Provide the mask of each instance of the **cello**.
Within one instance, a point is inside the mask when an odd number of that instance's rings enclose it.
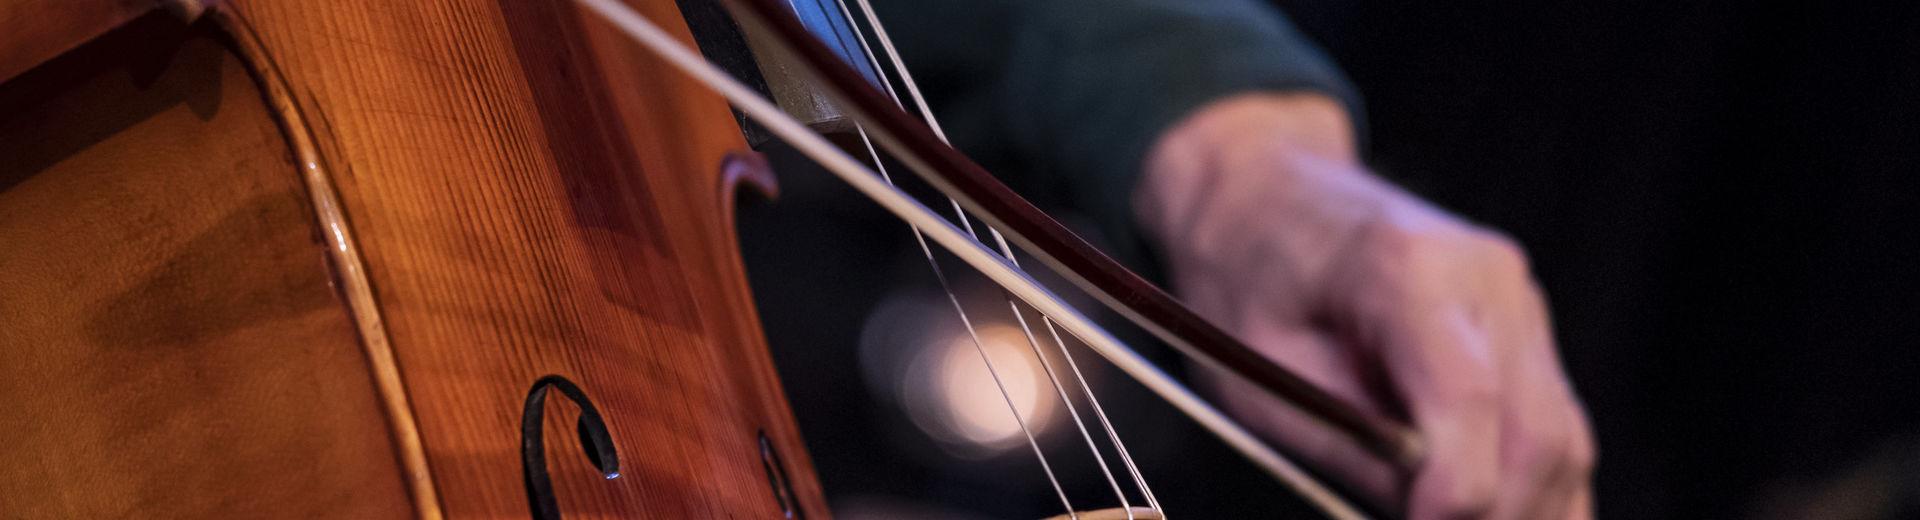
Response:
[[[26,517],[405,516],[829,517],[758,328],[732,234],[732,192],[744,186],[773,191],[770,173],[749,148],[727,102],[816,159],[1175,403],[1283,479],[1311,479],[1168,379],[1021,273],[1004,241],[998,252],[886,186],[881,178],[707,68],[687,46],[694,38],[675,3],[554,1],[449,3],[113,2],[8,2],[0,17],[14,32],[0,56],[0,273],[0,342],[13,360],[0,373],[8,401],[0,510]],[[1175,346],[1249,378],[1392,461],[1418,461],[1418,440],[1402,425],[1359,413],[1256,355],[1065,231],[940,141],[772,0],[728,3],[740,25],[807,70],[874,140],[1007,238]],[[1125,508],[1067,516],[1153,517],[1160,513]]]

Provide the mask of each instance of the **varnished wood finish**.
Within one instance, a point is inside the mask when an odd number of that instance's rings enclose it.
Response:
[[[160,8],[158,0],[114,0],[92,1],[56,0],[0,0],[0,81],[4,81],[95,38],[145,13]]]
[[[0,86],[0,354],[0,518],[262,518],[292,516],[371,518],[406,515],[411,507],[354,329],[330,286],[322,247],[285,141],[242,62],[207,30],[189,32],[174,19],[156,14]]]
[[[377,298],[372,289],[357,238],[344,213],[344,205],[333,182],[331,164],[321,154],[317,137],[289,84],[260,41],[257,32],[242,19],[223,11],[209,18],[226,34],[239,58],[245,62],[286,138],[306,190],[333,275],[334,283],[357,330],[374,385],[387,418],[390,433],[417,516],[426,520],[444,517],[428,465],[415,413],[408,399]]]
[[[0,439],[39,443],[22,463],[0,468],[0,509],[38,516],[150,516],[137,508],[177,500],[159,516],[520,517],[529,511],[520,468],[519,411],[534,380],[555,373],[576,382],[602,413],[620,456],[622,477],[607,481],[581,456],[569,406],[548,404],[547,459],[561,510],[568,517],[781,518],[762,462],[760,433],[778,450],[805,517],[828,516],[767,355],[744,283],[728,213],[735,181],[759,176],[725,104],[561,1],[436,2],[225,2],[212,16],[238,32],[191,55],[224,64],[219,80],[180,80],[215,93],[188,99],[167,115],[215,104],[218,118],[245,116],[255,139],[225,138],[182,121],[149,132],[194,138],[204,147],[169,156],[168,142],[108,116],[66,117],[142,92],[137,76],[119,92],[72,91],[25,77],[3,86],[47,110],[0,113],[0,124],[24,136],[36,127],[79,135],[62,152],[31,139],[9,139],[0,196],[0,311],[28,313],[42,328],[6,328],[3,350],[49,376],[2,383],[11,395],[46,396],[17,411],[27,426],[0,425]],[[133,389],[87,399],[84,391],[157,378],[168,368],[98,354],[156,343],[192,361],[234,350],[245,360],[185,364],[176,371],[189,381],[264,381],[267,390],[186,387],[160,396],[180,411],[170,415],[114,407],[97,413],[68,410],[63,405],[117,406]],[[226,427],[280,442],[265,460],[227,456],[244,438],[213,446],[193,436]],[[338,238],[356,249],[372,305],[358,310],[339,255],[322,248]],[[227,313],[203,316],[166,306],[166,298],[197,295],[204,284]],[[301,185],[317,176],[341,204],[341,222],[329,223]],[[143,297],[116,328],[92,301],[129,295]],[[180,269],[199,277],[138,292],[141,275]],[[96,495],[90,485],[147,470],[126,495]],[[121,50],[127,64],[172,70],[192,63]],[[163,472],[112,461],[201,461],[204,469]],[[367,319],[377,319],[393,363],[383,370],[369,341]],[[633,5],[658,21],[679,21],[672,2],[648,1]],[[289,165],[301,139],[310,139],[316,159]],[[184,181],[208,173],[235,186],[197,187]],[[146,187],[142,191],[102,190],[102,177]],[[279,205],[262,210],[250,189],[274,193]],[[35,497],[30,509],[15,509],[16,489]],[[307,509],[261,513],[255,502]],[[64,454],[77,463],[44,472]],[[89,337],[89,323],[118,335]],[[168,246],[157,250],[118,245],[147,242]],[[408,453],[418,453],[422,468],[406,468]],[[201,239],[166,242],[195,230]],[[411,477],[432,492],[405,488]],[[275,121],[302,121],[276,132]],[[396,385],[378,384],[387,369]]]
[[[526,506],[518,481],[517,411],[528,385],[544,374],[563,374],[579,384],[604,413],[622,457],[624,477],[604,481],[577,452],[567,410],[549,422],[552,472],[563,511],[573,514],[630,514],[668,518],[778,515],[760,460],[756,433],[764,428],[787,456],[806,507],[822,505],[751,315],[731,241],[721,230],[720,171],[725,154],[744,146],[721,100],[673,74],[564,2],[501,1],[444,4],[235,2],[232,11],[254,28],[316,126],[376,290],[444,509],[451,516],[518,515]],[[679,19],[670,2],[635,5],[660,20]]]

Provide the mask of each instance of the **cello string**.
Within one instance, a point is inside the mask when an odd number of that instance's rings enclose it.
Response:
[[[1109,437],[1129,474],[1147,502],[1150,509],[1165,519],[1165,514],[1157,500],[1115,430],[1091,389],[1073,356],[1049,317],[1042,313],[1042,320],[1054,343],[1059,349],[1078,385],[1084,394],[1097,419]],[[1018,261],[1010,255],[1010,249],[1002,236],[995,235],[1004,254],[1009,252],[1008,261],[1016,267],[1020,267]],[[1105,471],[1105,462],[1102,458],[1103,471]],[[1123,495],[1122,502],[1124,508],[1126,503]],[[1132,519],[1132,513],[1129,509],[1128,516]],[[1016,308],[1016,317],[1020,315]]]
[[[1065,508],[1070,519],[1077,520],[1078,516],[1043,451],[1001,381],[997,369],[987,355],[969,318],[950,285],[918,226],[909,224],[914,236],[943,291],[948,297],[1002,397],[1035,455],[1048,481]],[[883,92],[899,105],[899,98],[897,92],[867,45],[867,41],[842,0],[834,0],[852,31],[856,42],[883,85]],[[875,169],[888,185],[894,184],[877,150],[873,145],[862,124],[856,121],[854,127]],[[959,218],[975,241],[979,239],[956,202],[949,198]],[[1057,389],[1058,380],[1053,380]],[[1031,342],[1030,330],[1027,335]]]
[[[1134,517],[1129,499],[1111,470],[1110,466],[1072,401],[1051,362],[1041,348],[1027,319],[1011,294],[1006,293],[1003,288],[1002,293],[1031,349],[1072,420],[1080,436],[1093,456],[1103,476],[1130,520]],[[834,0],[852,31],[862,53],[881,81],[882,91],[894,101],[895,105],[904,108],[898,91],[888,77],[884,67],[875,55],[858,23],[853,17],[844,0]],[[979,241],[980,237],[971,224],[966,213],[953,198],[947,197],[955,216],[974,240]],[[1148,492],[1137,471],[1132,469],[1132,462],[1128,459],[1127,464],[1132,476],[1148,498],[1149,504],[1157,513],[1160,509]],[[856,123],[855,128],[877,166],[881,163],[862,125]],[[988,226],[1009,261],[1018,265],[1000,232]],[[897,55],[890,54],[897,71],[907,82],[911,80]],[[1117,451],[1124,453],[1124,446],[1119,445],[1106,418],[1102,415],[1098,419],[1107,426],[1110,440],[1116,443]],[[931,111],[922,113],[930,126],[939,126]],[[1090,400],[1094,398],[1083,379],[1079,379],[1080,386]],[[1059,337],[1049,320],[1046,325],[1058,345]],[[921,107],[926,106],[915,88],[913,94]],[[891,183],[883,165],[877,170]],[[883,28],[876,26],[876,34],[884,38]],[[916,237],[921,240],[921,247],[925,248],[924,239],[915,229]],[[869,24],[879,24],[876,18],[868,18]],[[1100,410],[1097,401],[1091,401],[1095,410]],[[1065,345],[1060,345],[1064,354]]]
[[[909,224],[914,236],[943,292],[947,296],[1001,396],[1008,406],[1048,480],[1066,509],[1070,518],[1077,519],[1077,514],[1038,443],[1003,383],[995,366],[989,358],[980,340],[977,332],[927,243],[924,234],[916,224]],[[856,123],[856,130],[880,177],[889,185],[894,184],[882,163],[877,151],[863,129]]]
[[[1330,518],[1341,520],[1368,518],[1343,497],[1157,367],[1019,269],[905,193],[881,180],[873,171],[751,89],[700,56],[686,44],[616,0],[574,0],[593,11],[649,51],[724,98],[749,117],[898,218],[921,227],[926,236],[1045,315],[1053,316],[1056,323],[1114,364],[1119,369],[1177,409]],[[929,167],[910,155],[902,158],[910,168],[924,171]],[[879,134],[882,144],[891,145],[888,134]],[[761,22],[748,16],[745,21]],[[775,48],[784,53],[793,49]]]
[[[1050,317],[1042,313],[1042,322],[1071,368],[1077,383],[1135,484],[1152,510],[1164,517],[1164,512],[1098,401],[1060,336]],[[875,36],[927,124],[943,143],[951,144],[890,38],[868,0],[856,0],[866,21],[873,29]],[[1083,436],[1088,437],[1089,447],[1093,452],[1104,474],[1120,498],[1123,508],[1128,506],[1125,493],[1121,492],[1099,449],[1095,446],[1057,379],[1053,377],[1054,372],[1045,355],[1040,353],[1023,313],[1009,295],[1009,304],[1050,378],[1067,406]],[[1016,255],[998,229],[987,226],[1004,257],[1015,266],[1019,265]],[[835,0],[842,2],[842,9],[869,59],[875,61],[858,26],[845,11],[844,0]],[[949,197],[949,201],[964,223],[967,218],[956,201]],[[898,105],[901,101],[888,81],[888,93]],[[875,63],[876,74],[885,77],[880,65]],[[973,234],[970,224],[967,230]]]

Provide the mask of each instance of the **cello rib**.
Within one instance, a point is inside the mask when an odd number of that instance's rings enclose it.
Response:
[[[281,72],[276,68],[247,22],[227,12],[215,12],[211,19],[231,37],[232,47],[262,91],[262,95],[287,141],[313,212],[314,224],[319,228],[335,286],[358,333],[359,341],[390,429],[390,434],[417,517],[428,520],[444,517],[426,459],[416,417],[409,403],[379,306],[350,223],[346,219],[333,175],[319,151],[318,143],[307,120]],[[183,5],[193,0],[183,0],[172,5]]]
[[[7,511],[31,517],[502,517],[528,514],[521,418],[529,385],[549,374],[574,382],[602,414],[622,475],[608,480],[579,454],[571,409],[552,404],[543,423],[554,502],[565,516],[728,517],[828,516],[748,302],[721,196],[725,160],[745,146],[732,116],[716,97],[669,74],[561,1],[301,2],[230,0],[213,17],[253,28],[254,39],[153,11],[0,84],[0,308],[0,349],[16,362],[0,365],[0,386],[11,421],[0,424],[0,493]],[[782,459],[782,489],[771,487],[761,454],[769,449]],[[661,20],[679,20],[673,1],[634,1]],[[243,53],[276,71],[277,86],[248,74]],[[358,248],[365,284],[354,281],[352,255],[333,254],[342,244]],[[275,104],[304,117],[307,124],[275,125]],[[381,330],[391,356],[381,361]]]
[[[0,510],[24,518],[169,517],[276,517],[295,511],[312,516],[382,518],[410,515],[412,508],[352,319],[336,298],[291,151],[243,61],[207,26],[190,27],[155,11],[0,85],[0,299],[1,394],[7,419],[0,427]]]

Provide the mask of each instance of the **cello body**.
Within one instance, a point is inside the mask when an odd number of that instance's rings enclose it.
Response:
[[[565,517],[827,518],[827,511],[759,330],[732,236],[731,207],[738,184],[772,187],[723,100],[663,66],[568,1],[338,2],[229,1],[189,19],[140,1],[0,1],[0,26],[38,26],[0,39],[0,322],[0,518],[188,517],[520,517],[549,499]],[[614,478],[576,427],[583,405],[596,410],[618,464]],[[629,0],[653,20],[681,21],[674,1]],[[540,399],[549,375],[572,383],[579,399]],[[685,25],[668,26],[690,42]]]

